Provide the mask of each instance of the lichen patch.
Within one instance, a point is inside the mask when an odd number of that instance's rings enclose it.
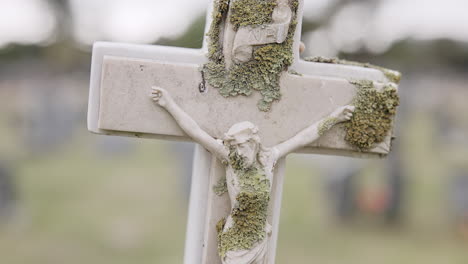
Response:
[[[334,125],[338,123],[337,120],[337,118],[330,117],[321,122],[318,128],[318,133],[321,137],[322,136],[334,126]]]
[[[361,151],[371,149],[377,144],[383,142],[391,130],[393,121],[396,114],[397,107],[399,104],[399,98],[396,87],[393,83],[386,84],[382,91],[378,91],[375,87],[373,81],[367,80],[351,81],[351,83],[357,87],[357,94],[353,103],[356,108],[352,118],[346,125],[346,141],[357,148]]]
[[[229,8],[229,4],[230,0],[216,0],[214,3],[212,15],[212,22],[209,30],[207,34],[209,38],[208,54],[208,58],[212,61],[218,62],[223,61],[223,57],[220,39],[221,30],[221,26],[225,17],[226,17]]]
[[[232,3],[231,11],[232,15],[231,16],[230,21],[234,26],[235,29],[245,26],[251,26],[268,24],[272,22],[272,15],[273,11],[277,5],[277,0],[237,0]]]
[[[224,231],[225,219],[220,220],[217,225],[218,237],[218,249],[220,257],[225,257],[227,252],[232,251],[247,250],[252,248],[258,243],[265,239],[267,235],[266,230],[268,205],[270,198],[270,182],[258,163],[251,166],[245,166],[244,158],[237,153],[232,147],[229,157],[230,164],[237,174],[241,190],[236,198],[236,204],[231,213],[233,224],[229,229]]]

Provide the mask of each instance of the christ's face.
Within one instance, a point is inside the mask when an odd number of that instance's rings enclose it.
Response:
[[[247,141],[236,145],[235,146],[236,150],[239,155],[245,158],[245,165],[249,166],[253,164],[255,162],[258,152],[259,148],[258,143],[251,139]]]

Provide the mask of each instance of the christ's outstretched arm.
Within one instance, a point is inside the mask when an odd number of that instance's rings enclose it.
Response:
[[[326,118],[320,121],[313,124],[300,132],[296,135],[290,139],[277,145],[276,148],[278,150],[278,154],[279,158],[283,157],[292,152],[296,150],[306,146],[312,143],[316,140],[325,132],[330,129],[335,125],[342,122],[349,121],[351,118],[355,109],[355,106],[345,106],[339,108]]]
[[[154,102],[158,103],[162,107],[166,109],[172,116],[185,133],[189,136],[195,141],[201,145],[214,155],[222,160],[226,160],[229,154],[227,149],[223,145],[219,143],[212,137],[208,134],[185,112],[175,103],[169,92],[162,88],[158,87],[152,87],[152,92],[151,96]]]

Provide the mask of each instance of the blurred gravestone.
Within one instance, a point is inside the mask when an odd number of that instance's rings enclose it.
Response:
[[[448,176],[443,178],[447,180],[447,185],[446,198],[454,224],[459,234],[468,240],[468,142],[468,107],[466,103],[466,97],[468,94],[464,83],[447,89],[447,93],[440,97],[438,106],[434,111],[436,126],[438,150],[440,150],[439,155],[445,164]]]
[[[54,150],[58,147],[69,142],[75,130],[78,117],[78,113],[68,104],[67,93],[60,90],[55,82],[46,81],[36,82],[36,84],[32,90],[28,87],[24,89],[21,104],[26,105],[20,110],[19,123],[19,130],[24,146],[30,154],[36,155],[40,155]]]
[[[379,177],[379,188],[375,188],[369,189],[363,181],[365,169],[373,163],[371,162],[364,164],[357,159],[343,158],[334,158],[334,165],[324,166],[323,171],[327,185],[328,200],[332,210],[339,221],[345,223],[352,221],[359,213],[370,214],[378,217],[388,224],[397,224],[402,220],[406,187],[406,181],[404,177],[404,171],[401,162],[398,144],[394,144],[394,149],[389,155],[384,164],[381,165],[382,169],[378,175],[372,175],[373,178]],[[321,166],[327,164],[322,159]]]
[[[407,183],[405,176],[405,171],[401,159],[401,146],[398,144],[394,144],[394,150],[389,156],[386,163],[386,172],[385,176],[387,184],[389,191],[389,195],[385,210],[385,214],[384,217],[386,222],[390,224],[396,224],[403,220],[404,212],[404,207],[406,195],[407,187],[406,189]]]
[[[342,223],[345,223],[352,220],[356,214],[357,210],[357,197],[360,184],[360,175],[367,162],[361,161],[363,160],[346,157],[318,157],[318,156],[313,159],[319,167],[325,183],[326,197],[327,198],[325,202],[330,209],[334,217]]]
[[[13,180],[13,176],[9,170],[4,166],[0,162],[0,221],[4,220],[13,213],[15,198],[15,194]]]
[[[457,228],[459,233],[464,237],[468,238],[468,171],[461,169],[457,170],[451,170],[452,175],[449,181],[449,185],[448,192],[450,208]]]
[[[334,213],[340,222],[347,222],[352,219],[356,212],[356,198],[357,192],[358,178],[360,170],[356,169],[350,169],[338,177],[336,176],[326,175],[327,189],[328,196],[329,196],[327,200],[331,206]]]

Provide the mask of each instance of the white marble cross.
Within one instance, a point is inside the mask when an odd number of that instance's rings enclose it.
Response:
[[[390,82],[381,70],[355,66],[308,62],[299,58],[300,37],[303,0],[301,0],[297,11],[298,23],[294,37],[294,63],[281,75],[280,84],[283,98],[274,103],[270,112],[258,111],[257,105],[260,95],[255,93],[250,96],[226,98],[208,84],[200,69],[207,61],[208,39],[201,50],[156,46],[121,44],[99,42],[94,44],[88,114],[88,129],[94,133],[163,139],[190,140],[169,113],[148,99],[152,86],[163,87],[170,92],[175,102],[213,138],[222,139],[225,132],[235,123],[249,121],[258,126],[263,145],[267,147],[276,145],[292,137],[311,124],[325,117],[339,107],[350,104],[356,94],[356,87],[349,80],[371,80],[378,87]],[[221,262],[217,252],[216,222],[229,214],[230,208],[228,195],[218,196],[212,190],[225,173],[222,163],[201,147],[197,147],[194,163],[184,264],[216,264]],[[313,143],[297,151],[299,152],[366,157],[386,155],[390,150],[391,132],[383,142],[364,152],[358,151],[344,140],[346,131],[338,124]],[[268,263],[274,263],[280,211],[285,161],[284,157],[276,165],[272,186],[268,218],[273,227],[271,242],[268,249]],[[232,59],[227,55],[228,64],[234,61],[249,61],[249,56],[242,39],[224,43],[224,48],[233,50]],[[279,25],[274,29],[268,29],[265,38],[270,38],[275,31],[274,41],[285,41],[284,25]],[[261,45],[270,41],[254,37],[254,45]],[[211,12],[208,12],[207,30],[212,23]],[[239,34],[249,34],[245,31],[239,30]]]

